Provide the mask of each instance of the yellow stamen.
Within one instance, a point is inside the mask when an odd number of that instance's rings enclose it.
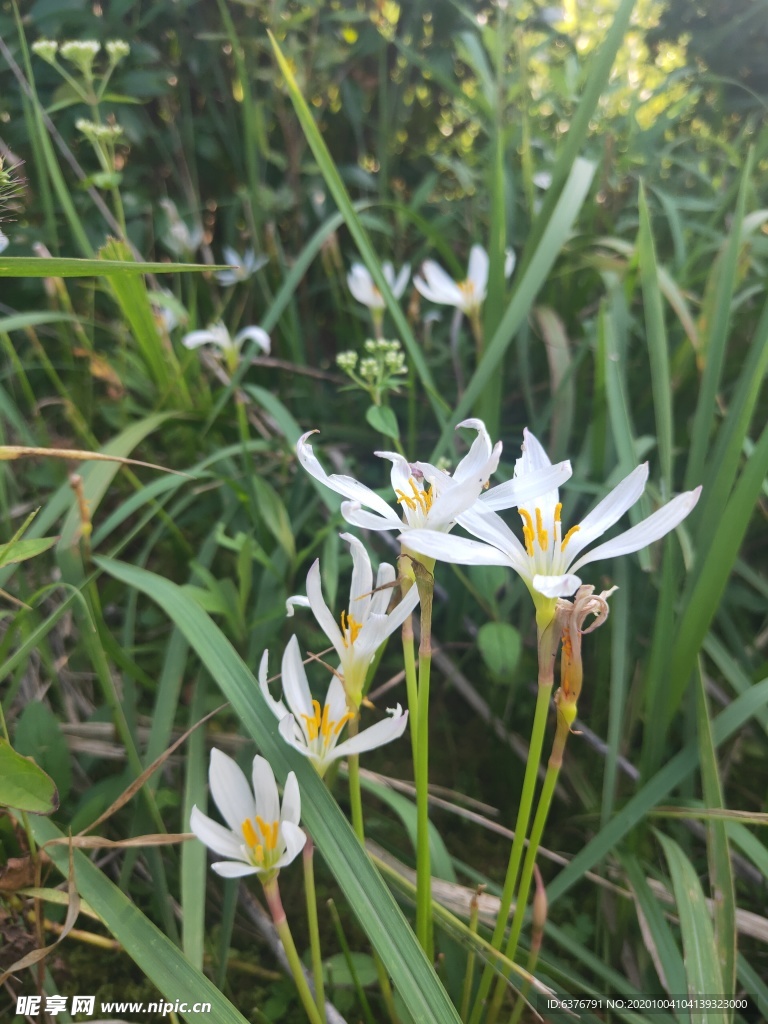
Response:
[[[557,503],[555,507],[554,516],[554,523],[560,523],[561,519],[562,503]]]
[[[428,513],[432,505],[433,497],[431,490],[427,491],[422,488],[418,487],[414,478],[410,476],[409,481],[412,494],[408,495],[400,490],[396,490],[397,499],[399,504],[406,504],[411,511],[416,511],[418,507],[423,513]]]
[[[277,841],[279,832],[279,822],[275,821],[268,823],[257,814],[256,822],[263,836],[266,847],[268,851],[274,851],[277,845]]]
[[[339,735],[346,722],[354,718],[354,714],[352,712],[348,712],[343,715],[333,727],[333,731],[335,735]]]
[[[523,520],[523,529],[526,551],[529,557],[534,557],[534,550],[533,548],[534,540],[533,519],[526,509],[520,508],[518,510],[520,515]]]
[[[258,844],[258,839],[250,818],[243,821],[241,828],[244,838],[248,847],[254,849]]]
[[[571,528],[567,533],[563,539],[561,545],[561,551],[564,551],[570,539],[574,534],[580,530],[580,526],[576,525]]]
[[[537,506],[535,510],[536,516],[536,523],[537,537],[542,551],[546,551],[548,546],[548,531],[544,529],[543,524],[542,514],[540,509]]]
[[[348,614],[346,611],[342,611],[340,618],[342,636],[342,640],[345,646],[348,647],[355,642],[362,628],[362,623],[357,622],[352,615]]]

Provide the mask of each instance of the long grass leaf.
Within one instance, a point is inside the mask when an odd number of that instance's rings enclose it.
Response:
[[[351,828],[314,769],[280,740],[275,720],[260,693],[256,680],[224,636],[197,604],[176,585],[152,573],[114,560],[97,558],[97,565],[114,577],[144,593],[159,604],[180,629],[238,715],[243,724],[281,779],[292,769],[296,773],[303,796],[303,818],[315,842],[409,1008],[414,1020],[458,1022],[457,1014],[393,898],[365,854]]]

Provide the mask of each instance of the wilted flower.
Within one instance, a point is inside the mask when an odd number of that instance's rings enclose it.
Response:
[[[350,534],[341,534],[342,539],[349,544],[353,562],[353,568],[348,609],[342,611],[338,625],[325,600],[322,591],[319,560],[315,561],[308,572],[306,586],[307,596],[290,597],[287,602],[287,614],[292,617],[294,605],[309,607],[339,656],[340,662],[339,671],[350,707],[355,709],[359,707],[368,670],[378,649],[393,632],[400,627],[414,609],[418,601],[417,589],[412,587],[391,613],[387,612],[397,574],[393,566],[387,563],[380,563],[374,585],[373,572],[369,556],[362,542]]]
[[[231,878],[257,873],[265,885],[275,878],[280,869],[290,863],[302,850],[306,841],[306,835],[299,826],[300,814],[300,795],[297,781],[293,772],[289,773],[284,789],[282,809],[273,772],[267,760],[257,755],[253,762],[252,776],[253,790],[238,765],[229,756],[214,748],[211,753],[209,780],[211,794],[228,827],[223,827],[193,806],[189,825],[196,836],[213,851],[228,859],[213,863],[212,868],[221,876]]]
[[[357,716],[357,710],[350,710],[343,682],[336,676],[332,677],[323,706],[319,701],[312,698],[300,653],[297,639],[294,635],[289,642],[282,660],[282,689],[287,704],[270,696],[267,680],[267,651],[263,654],[259,674],[260,688],[271,709],[279,721],[279,731],[287,743],[304,756],[310,759],[321,777],[334,760],[374,749],[400,737],[406,728],[408,715],[399,705],[394,709],[387,709],[390,716],[340,743],[339,738],[346,724]]]
[[[254,249],[247,249],[243,255],[239,254],[236,250],[228,246],[223,246],[223,252],[226,263],[233,265],[225,270],[217,271],[215,275],[219,283],[226,288],[246,280],[252,276],[268,262],[268,257],[262,255],[256,256]]]
[[[424,555],[459,564],[510,565],[523,579],[535,603],[540,629],[553,619],[557,597],[571,596],[581,585],[581,580],[574,572],[591,562],[640,550],[674,529],[691,511],[698,500],[701,488],[680,494],[639,524],[579,557],[586,547],[609,530],[642,495],[648,475],[647,463],[636,468],[609,493],[581,522],[564,532],[561,517],[562,506],[557,488],[541,493],[535,504],[520,503],[519,513],[523,522],[523,545],[500,517],[476,505],[460,523],[483,543],[454,536],[446,536],[423,530],[408,532],[407,539],[409,548]],[[536,438],[526,429],[522,457],[516,461],[515,480],[521,483],[551,465],[545,451]]]

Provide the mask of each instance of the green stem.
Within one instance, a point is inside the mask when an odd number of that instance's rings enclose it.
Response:
[[[417,735],[415,755],[415,778],[417,813],[417,883],[416,928],[417,937],[429,959],[433,960],[433,931],[429,829],[429,698],[432,654],[431,639],[433,594],[434,590],[434,560],[411,561],[420,597],[420,634],[417,706],[418,710]]]
[[[521,796],[507,871],[502,893],[499,912],[491,941],[492,948],[500,950],[516,884],[534,800],[536,783],[545,734],[549,705],[554,679],[554,663],[559,637],[555,619],[539,631],[539,674],[536,706]],[[479,1024],[481,1014],[495,975],[491,965],[487,964],[482,975],[469,1024]]]
[[[264,893],[277,931],[283,945],[300,998],[311,1024],[324,1024],[313,998],[297,951],[292,936],[282,904],[276,877],[264,885]]]
[[[309,834],[303,852],[303,863],[307,912],[316,1006],[323,1024],[326,1024],[322,958],[319,929],[314,871],[314,844]]]
[[[404,664],[409,715],[409,725],[415,774],[417,740],[418,734],[418,687],[414,643],[413,617],[409,615],[402,626],[402,637]],[[403,597],[413,583],[409,580],[403,580]]]
[[[471,993],[473,984],[476,962],[476,955],[474,946],[470,946],[467,961],[460,1012],[461,1021],[467,1021],[469,1014]],[[471,932],[477,935],[479,914],[478,897],[482,887],[479,886],[471,902],[469,926]]]
[[[348,773],[350,804],[353,830],[362,844],[365,842],[361,791],[359,769],[359,754],[351,754],[348,759]],[[359,716],[349,722],[348,734],[350,738],[356,735],[358,731]]]

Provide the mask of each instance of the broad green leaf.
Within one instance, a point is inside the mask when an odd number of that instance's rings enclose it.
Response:
[[[117,579],[141,591],[158,603],[175,623],[208,670],[263,754],[270,762],[278,777],[284,780],[289,770],[295,771],[302,793],[302,818],[343,893],[417,1021],[459,1022],[458,1015],[395,901],[361,847],[348,822],[312,767],[280,740],[276,722],[260,693],[257,681],[225,637],[203,611],[172,582],[142,569],[109,559],[96,558],[99,567]]]
[[[669,867],[683,942],[684,962],[687,980],[687,995],[722,995],[725,991],[708,907],[695,869],[678,844],[668,837],[657,833]],[[693,1009],[689,1011],[691,1024],[728,1024],[728,1014],[724,1011]]]
[[[518,664],[522,648],[519,631],[509,623],[503,622],[486,622],[480,628],[477,635],[477,643],[482,657],[491,674],[501,680],[507,681],[513,674]]]
[[[57,543],[58,538],[53,537],[35,539],[31,538],[23,539],[3,546],[0,550],[0,567],[21,562],[33,558],[47,550]]]
[[[369,407],[366,411],[366,419],[369,424],[374,430],[388,438],[399,439],[399,429],[397,419],[391,408],[383,406],[374,406]]]
[[[5,739],[0,736],[0,805],[36,814],[50,814],[57,810],[59,803],[58,793],[54,782],[32,759],[17,753]]]

